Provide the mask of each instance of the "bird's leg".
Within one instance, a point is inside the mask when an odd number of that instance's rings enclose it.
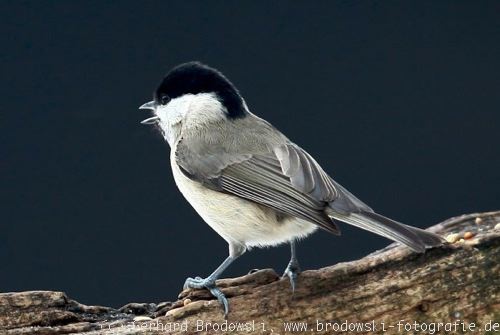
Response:
[[[184,289],[190,288],[199,289],[205,288],[209,290],[213,296],[217,298],[218,300],[223,306],[225,317],[229,311],[229,307],[228,300],[219,288],[215,284],[215,282],[223,272],[224,270],[228,268],[231,263],[240,256],[246,251],[245,247],[241,245],[229,244],[229,255],[219,266],[212,274],[205,278],[198,277],[192,278],[187,278],[184,284]]]
[[[291,284],[292,292],[296,291],[295,290],[295,287],[297,275],[301,272],[300,266],[298,261],[296,257],[296,253],[295,240],[291,240],[290,242],[291,252],[291,258],[289,263],[283,274],[283,277],[288,276]]]

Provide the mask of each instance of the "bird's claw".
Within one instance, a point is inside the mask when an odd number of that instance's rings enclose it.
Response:
[[[229,304],[227,299],[220,289],[215,285],[215,280],[210,279],[206,278],[204,279],[200,277],[196,277],[194,278],[187,278],[184,284],[183,288],[185,289],[189,288],[196,289],[202,289],[204,288],[210,291],[211,294],[220,302],[223,307],[225,317],[227,317],[229,310]]]
[[[289,278],[293,294],[295,291],[297,277],[298,275],[301,271],[299,264],[297,261],[291,260],[289,263],[282,276],[283,277],[287,276]]]
[[[199,277],[191,278],[192,277],[187,278],[183,286],[183,289],[193,288],[194,289],[201,289],[211,285],[215,285],[215,282],[204,279],[198,276]]]

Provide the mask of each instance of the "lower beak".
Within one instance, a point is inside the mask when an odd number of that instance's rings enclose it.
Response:
[[[160,118],[157,116],[153,116],[155,117],[151,117],[140,122],[142,124],[148,124],[146,125],[157,123]]]

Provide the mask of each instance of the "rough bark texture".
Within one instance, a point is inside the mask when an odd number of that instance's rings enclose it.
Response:
[[[281,279],[272,269],[262,270],[239,278],[218,280],[218,283],[229,298],[231,310],[226,321],[219,303],[204,290],[188,290],[181,293],[178,301],[158,304],[129,304],[117,310],[112,308],[82,305],[70,299],[62,292],[38,291],[0,294],[0,334],[56,334],[77,333],[86,334],[229,333],[233,334],[264,333],[306,333],[306,331],[286,331],[284,322],[308,322],[308,327],[318,333],[345,333],[334,328],[326,329],[330,321],[330,327],[341,326],[346,320],[351,324],[357,322],[374,323],[376,331],[369,329],[374,325],[368,325],[354,333],[363,334],[384,333],[388,334],[407,333],[427,333],[415,330],[405,331],[397,325],[398,321],[413,322],[418,320],[420,327],[438,322],[453,322],[458,319],[465,321],[467,328],[473,321],[476,333],[488,333],[485,329],[494,327],[500,320],[500,212],[465,215],[450,219],[429,229],[448,238],[453,243],[428,251],[423,255],[412,253],[407,247],[392,245],[354,262],[342,263],[322,269],[303,272],[298,279],[296,292],[292,295],[288,279]],[[202,321],[206,331],[198,331]],[[489,333],[500,333],[499,326]],[[451,330],[447,334],[463,332]],[[239,324],[240,330],[232,331]],[[384,321],[386,332],[381,328]]]

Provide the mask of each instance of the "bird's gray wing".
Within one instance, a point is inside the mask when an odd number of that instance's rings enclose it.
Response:
[[[312,157],[304,150],[292,142],[276,147],[274,151],[281,164],[284,174],[289,177],[292,184],[296,189],[318,200],[328,202],[331,208],[340,212],[356,212],[360,210],[373,211],[368,206],[358,199],[330,177]]]
[[[328,202],[316,199],[310,195],[299,190],[292,183],[290,178],[284,174],[279,160],[272,153],[264,155],[254,155],[250,158],[242,162],[230,165],[223,170],[217,180],[218,184],[222,190],[238,196],[255,202],[274,209],[280,212],[312,222],[324,229],[335,234],[341,233],[338,228],[325,212]]]
[[[275,146],[268,150],[255,152],[251,150],[241,150],[232,149],[226,146],[196,141],[186,142],[182,140],[177,144],[175,153],[176,161],[185,175],[215,190],[232,194],[255,202],[285,214],[303,219],[318,224],[321,228],[339,235],[339,229],[325,212],[325,208],[338,201],[340,208],[352,209],[357,206],[356,201],[363,206],[369,208],[349,193],[329,177],[309,154],[295,144],[289,142]]]

